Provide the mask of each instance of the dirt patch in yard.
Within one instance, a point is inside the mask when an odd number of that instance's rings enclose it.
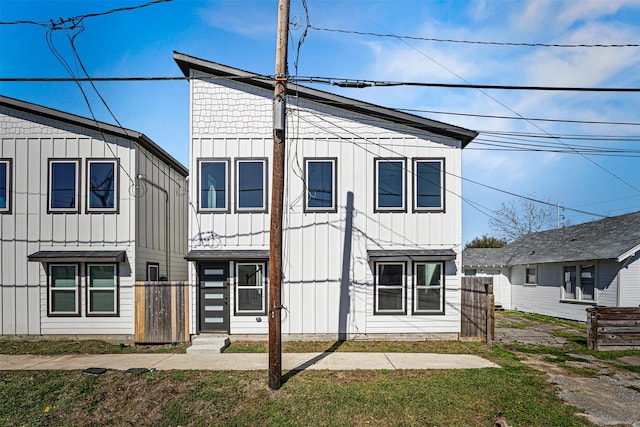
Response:
[[[556,321],[543,321],[528,315],[510,312],[505,314],[501,313],[497,314],[496,342],[513,351],[528,365],[546,373],[548,381],[558,387],[558,395],[564,400],[582,410],[587,418],[596,424],[604,426],[615,425],[640,426],[640,356],[624,356],[617,359],[603,360],[581,351],[580,347],[586,345],[586,329],[574,322]]]

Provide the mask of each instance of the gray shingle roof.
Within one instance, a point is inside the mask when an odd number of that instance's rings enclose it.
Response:
[[[640,211],[568,227],[529,234],[520,238],[501,249],[495,250],[486,250],[468,249],[463,252],[463,262],[464,266],[481,265],[515,265],[556,262],[566,262],[605,259],[617,259],[625,255],[631,255],[630,251],[640,250]]]

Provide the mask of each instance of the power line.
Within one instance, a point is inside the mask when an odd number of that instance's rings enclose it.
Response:
[[[466,40],[446,39],[423,37],[404,35],[397,35],[389,33],[379,33],[340,29],[325,28],[308,25],[308,28],[316,31],[358,35],[363,35],[377,37],[391,38],[403,40],[410,40],[427,41],[447,43],[469,44],[482,45],[511,46],[518,47],[543,47],[566,48],[617,48],[640,47],[640,44],[629,43],[623,44],[554,44],[538,43],[516,42],[477,41]]]
[[[129,11],[143,8],[160,3],[170,2],[173,0],[154,0],[143,4],[135,6],[122,7],[105,11],[103,12],[92,13],[65,18],[66,19],[61,18],[57,21],[52,20],[46,21],[21,20],[15,21],[0,21],[0,25],[17,25],[26,24],[42,26],[47,28],[56,29],[61,29],[69,24],[70,24],[69,29],[72,29],[80,23],[84,19],[93,17],[102,16],[124,11]]]

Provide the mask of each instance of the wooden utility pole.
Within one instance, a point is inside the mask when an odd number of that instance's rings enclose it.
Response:
[[[289,0],[279,0],[278,7],[278,17],[276,59],[276,78],[274,94],[273,115],[274,125],[273,134],[274,140],[273,149],[272,189],[270,239],[269,312],[269,388],[276,391],[282,386],[281,317],[282,237],[283,200],[285,175],[285,127],[287,64],[288,30],[290,4]]]

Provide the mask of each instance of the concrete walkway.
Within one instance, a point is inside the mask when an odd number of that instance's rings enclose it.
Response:
[[[37,356],[33,355],[0,355],[0,370],[82,370],[93,367],[125,371],[130,368],[143,368],[161,370],[268,370],[268,354],[264,353],[225,353],[208,355],[196,354],[97,354]],[[282,368],[287,371],[312,370],[372,370],[385,369],[389,370],[416,369],[472,369],[492,367],[499,368],[500,366],[478,356],[459,354],[391,353],[370,353],[329,352],[325,353],[288,353],[282,355]]]

